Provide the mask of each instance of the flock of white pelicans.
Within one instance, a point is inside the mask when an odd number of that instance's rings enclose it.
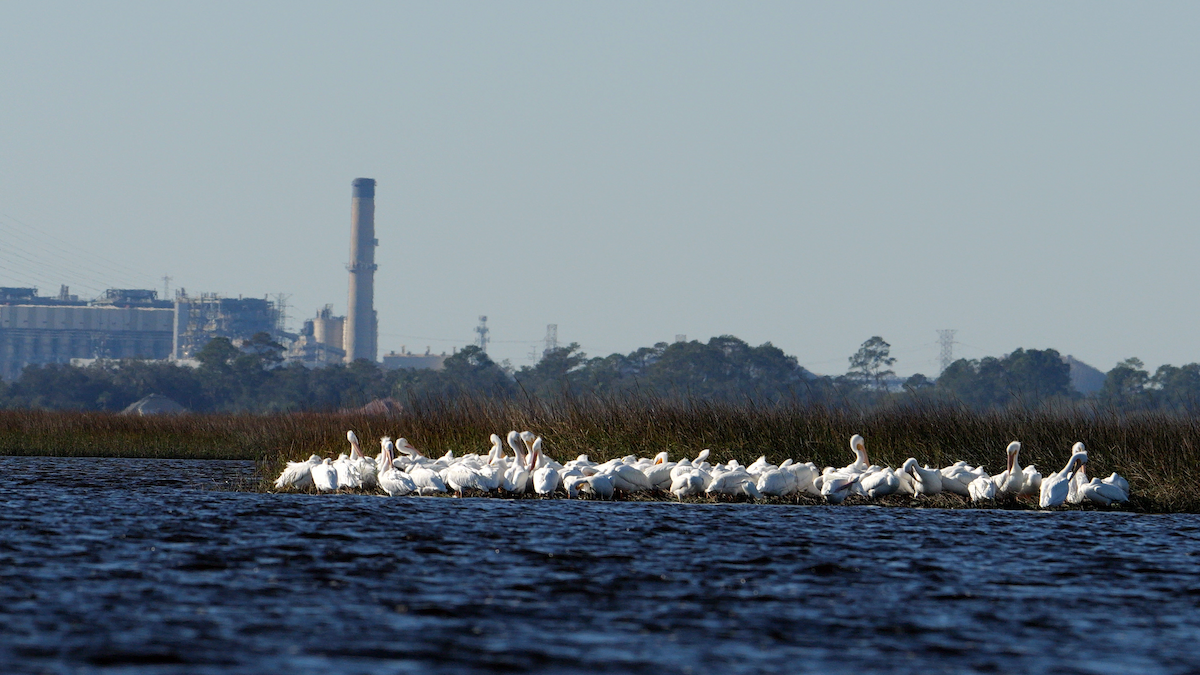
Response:
[[[811,462],[799,463],[789,459],[776,466],[762,457],[745,467],[736,460],[714,465],[706,461],[711,451],[705,449],[695,458],[669,462],[667,451],[650,458],[624,457],[597,464],[584,455],[562,464],[543,454],[543,439],[530,432],[509,432],[506,438],[511,457],[499,435],[491,435],[492,448],[486,455],[470,454],[456,458],[452,451],[439,458],[426,457],[405,439],[381,438],[381,452],[374,458],[365,456],[355,432],[347,432],[351,452],[332,460],[314,455],[304,462],[289,462],[275,483],[276,488],[316,489],[323,492],[351,489],[381,490],[390,496],[505,492],[511,495],[534,493],[538,495],[612,499],[616,493],[667,492],[680,499],[704,496],[784,497],[802,492],[836,505],[853,495],[873,499],[896,493],[917,497],[949,492],[980,502],[1006,495],[1035,495],[1043,508],[1088,501],[1105,505],[1128,500],[1129,483],[1117,474],[1088,480],[1085,468],[1088,457],[1083,443],[1076,443],[1063,470],[1044,476],[1032,466],[1022,468],[1018,461],[1021,444],[1014,441],[1007,446],[1007,470],[995,475],[961,461],[941,469],[920,465],[915,458],[907,459],[899,470],[870,464],[863,437],[854,434],[849,443],[856,459],[846,467],[820,469]]]

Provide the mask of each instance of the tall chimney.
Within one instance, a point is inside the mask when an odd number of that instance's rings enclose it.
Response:
[[[343,338],[347,364],[359,358],[375,362],[377,357],[377,319],[373,304],[373,278],[377,266],[374,261],[377,242],[374,231],[374,211],[375,179],[358,178],[353,181],[352,204],[352,226],[349,271],[349,288],[348,309]]]

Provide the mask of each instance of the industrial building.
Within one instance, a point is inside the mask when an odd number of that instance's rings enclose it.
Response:
[[[376,240],[374,222],[376,180],[359,177],[352,182],[348,309],[345,317],[334,316],[330,304],[306,321],[299,335],[286,333],[282,309],[266,298],[231,298],[205,292],[193,297],[180,288],[173,299],[159,299],[157,291],[142,289],[110,289],[96,300],[82,300],[63,287],[57,296],[38,296],[36,288],[0,288],[0,379],[16,379],[27,365],[138,358],[191,363],[209,341],[219,336],[238,342],[263,331],[286,347],[285,360],[315,367],[364,359],[379,364],[378,319],[373,303]],[[403,349],[384,355],[381,365],[386,368],[441,368],[446,354],[412,354]]]
[[[203,293],[198,296],[189,296],[182,288],[177,294],[173,305],[176,321],[174,326],[172,355],[174,359],[184,360],[194,358],[209,341],[216,337],[224,337],[234,341],[248,338],[260,332],[268,333],[274,340],[283,341],[288,339],[283,329],[280,312],[276,304],[265,298],[228,298],[212,293]]]
[[[193,298],[181,290],[173,301],[159,299],[157,291],[144,289],[110,289],[95,300],[82,300],[63,287],[57,296],[38,296],[36,288],[0,288],[0,379],[16,379],[27,365],[130,359],[163,360],[169,359],[185,361],[193,358],[213,337],[226,337],[234,341],[246,339],[259,332],[266,332],[279,341],[289,341],[280,324],[280,314],[274,302],[257,298],[226,298],[209,292]]]
[[[345,317],[333,316],[332,305],[327,305],[312,319],[305,320],[300,334],[291,344],[285,355],[287,362],[297,362],[309,367],[320,367],[344,362],[346,354],[343,344]]]
[[[443,370],[445,361],[448,357],[444,352],[440,354],[432,354],[429,348],[422,354],[409,353],[402,345],[400,352],[390,352],[382,356],[382,366],[386,369],[392,370],[397,369],[420,369]]]
[[[158,300],[156,291],[120,289],[110,289],[97,301],[84,301],[69,293],[65,286],[57,296],[37,296],[37,288],[0,288],[0,378],[14,380],[28,364],[70,363],[73,358],[123,359],[127,358],[164,359],[171,356],[175,314],[173,302]]]

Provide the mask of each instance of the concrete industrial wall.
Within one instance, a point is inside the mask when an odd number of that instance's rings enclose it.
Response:
[[[69,363],[72,358],[134,358],[163,359],[171,356],[174,319],[174,310],[163,308],[128,308],[81,306],[0,305],[0,378],[14,380],[28,364]]]

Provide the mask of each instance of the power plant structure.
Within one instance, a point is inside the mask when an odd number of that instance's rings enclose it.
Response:
[[[149,289],[110,289],[95,300],[80,299],[63,286],[57,296],[39,296],[36,288],[0,288],[0,379],[17,379],[27,365],[62,364],[124,359],[170,360],[195,366],[195,358],[210,340],[223,336],[237,345],[259,332],[286,346],[285,361],[316,367],[365,359],[386,368],[441,368],[447,354],[413,353],[403,347],[380,358],[378,344],[378,316],[373,304],[376,238],[374,218],[376,180],[358,177],[352,181],[348,306],[345,317],[335,316],[329,304],[306,322],[298,335],[286,331],[282,293],[276,303],[267,298],[226,297],[213,293],[189,295],[181,287],[170,300]],[[486,351],[488,340],[485,317],[481,317],[480,344]]]
[[[297,362],[309,367],[321,367],[333,364],[339,364],[345,362],[344,336],[345,317],[334,316],[332,306],[327,304],[313,319],[305,320],[299,336],[290,346],[285,356],[289,362]]]
[[[66,364],[75,359],[166,359],[171,355],[175,313],[172,302],[157,299],[157,291],[137,289],[110,289],[95,301],[82,300],[63,286],[57,296],[38,296],[36,288],[0,288],[0,379],[16,379],[27,365]]]
[[[181,288],[174,301],[175,319],[172,358],[179,360],[193,359],[212,338],[223,337],[235,341],[247,339],[260,332],[268,333],[274,340],[281,341],[289,337],[284,333],[279,305],[265,298],[227,298],[214,293],[202,293],[198,296],[189,296]]]
[[[375,237],[374,218],[375,179],[357,177],[352,184],[351,220],[352,224],[350,252],[348,307],[343,336],[346,364],[358,359],[377,360],[378,320],[373,304],[373,290],[374,274],[377,268],[375,261],[375,251],[378,241]]]

